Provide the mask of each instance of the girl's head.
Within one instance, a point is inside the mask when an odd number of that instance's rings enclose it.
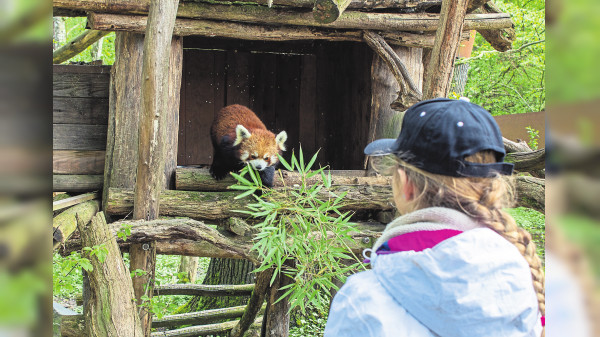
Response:
[[[444,99],[435,99],[418,103],[410,108],[405,114],[400,135],[397,139],[382,139],[369,144],[365,149],[366,154],[372,156],[372,163],[375,169],[393,175],[392,184],[394,198],[398,211],[402,214],[428,207],[445,207],[458,210],[472,217],[482,224],[492,229],[516,246],[529,263],[542,315],[544,314],[544,276],[540,259],[536,253],[535,245],[529,233],[517,226],[513,218],[502,210],[514,204],[514,189],[511,177],[512,164],[502,162],[505,155],[502,138],[498,127],[491,115],[484,109],[470,102]]]

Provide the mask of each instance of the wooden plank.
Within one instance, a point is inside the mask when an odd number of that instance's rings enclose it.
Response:
[[[95,124],[106,125],[108,121],[108,106],[109,102],[108,98],[80,97],[53,97],[53,124]]]
[[[57,150],[53,152],[53,174],[102,174],[104,170],[105,158],[105,151],[88,151],[66,150]]]
[[[53,65],[53,73],[56,74],[99,74],[104,74],[109,75],[112,66],[106,65],[100,65],[102,66],[96,65]]]
[[[227,53],[227,82],[226,101],[227,105],[236,104],[240,104],[245,106],[249,106],[250,102],[249,84],[251,81],[250,77],[252,76],[250,69],[250,52],[240,52],[236,50],[229,50]]]
[[[96,191],[102,188],[103,180],[103,175],[53,175],[53,192],[87,192]]]
[[[202,296],[250,296],[255,286],[254,284],[226,285],[214,285],[192,284],[169,284],[167,285],[156,286],[154,290],[154,295],[158,296],[161,295],[179,295]]]
[[[285,53],[304,54],[309,54],[313,52],[314,48],[314,41],[283,41],[279,42],[229,39],[217,39],[200,36],[190,36],[184,38],[184,49],[195,48],[204,49],[219,50],[223,51],[233,49],[240,51],[253,52]]]
[[[299,115],[300,81],[300,56],[294,55],[278,54],[276,59],[277,61],[277,80],[276,89],[274,93],[276,97],[276,122],[275,127],[272,131],[277,134],[281,131],[286,131],[288,136],[286,143],[287,150],[283,153],[284,158],[289,159],[294,152],[298,158],[299,154]]]
[[[57,201],[53,202],[53,211],[56,211],[62,209],[82,203],[86,201],[96,199],[99,197],[99,193],[95,192],[93,193],[88,193],[75,196]]]
[[[165,150],[165,164],[164,168],[165,180],[165,189],[175,189],[175,169],[177,165],[178,140],[179,124],[180,98],[182,79],[183,37],[173,37],[171,44],[171,51],[170,53],[168,87],[169,94],[166,113],[165,124],[166,131]]]
[[[185,109],[186,120],[185,121],[185,161],[186,165],[210,164],[212,161],[212,150],[210,136],[210,126],[213,120],[214,102],[214,86],[212,82],[212,78],[214,74],[214,52],[210,51],[196,50],[186,50],[186,69],[183,71],[187,74],[185,84],[186,88]]]
[[[53,73],[53,96],[82,97],[94,97],[109,98],[109,84],[110,78],[108,74],[102,73]]]
[[[179,121],[178,138],[177,161],[177,165],[187,165],[186,154],[186,129],[187,119],[186,98],[188,75],[188,63],[190,58],[186,56],[189,50],[183,49],[182,64],[182,75],[180,93]],[[183,45],[185,46],[186,39],[183,39]]]
[[[316,89],[316,59],[315,55],[302,55],[301,60],[299,116],[299,141],[304,151],[309,154],[315,153],[318,149],[316,145],[317,142],[316,137],[316,99],[315,95]]]
[[[68,124],[53,124],[53,150],[102,150],[106,149],[107,125],[90,125]]]
[[[252,62],[253,62],[254,82],[250,88],[250,92],[251,108],[263,122],[268,130],[273,130],[276,126],[276,115],[277,111],[276,102],[277,96],[275,92],[277,86],[276,79],[277,69],[276,54],[268,53],[255,53]]]

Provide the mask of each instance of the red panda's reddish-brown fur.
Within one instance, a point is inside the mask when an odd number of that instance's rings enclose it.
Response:
[[[284,148],[283,144],[287,138],[287,134],[283,131],[277,136],[266,128],[264,124],[253,111],[244,106],[235,104],[222,108],[215,118],[211,127],[211,138],[214,150],[213,161],[210,171],[215,178],[220,179],[224,177],[231,171],[238,170],[246,164],[250,164],[257,169],[262,171],[268,168],[273,172],[273,166],[278,163],[277,156]],[[243,128],[236,130],[240,124]],[[268,180],[265,184],[270,185]]]

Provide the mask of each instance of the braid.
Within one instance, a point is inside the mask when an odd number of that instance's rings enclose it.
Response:
[[[502,209],[514,205],[515,188],[512,178],[499,176],[491,178],[456,178],[428,173],[401,162],[401,166],[405,171],[410,181],[414,183],[420,193],[414,202],[416,208],[435,206],[451,208],[461,211],[472,217],[480,223],[493,230],[517,247],[521,254],[529,264],[533,284],[537,297],[539,310],[542,316],[545,316],[545,305],[544,274],[541,260],[537,254],[535,242],[527,231],[517,226],[515,220]],[[467,160],[482,163],[495,161],[494,152],[483,151],[471,156]]]

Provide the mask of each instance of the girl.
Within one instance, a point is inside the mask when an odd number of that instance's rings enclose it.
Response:
[[[387,159],[393,158],[395,164],[391,170],[394,201],[401,216],[389,224],[375,244],[369,257],[373,269],[351,276],[333,299],[325,332],[325,337],[358,336],[466,336],[528,336],[537,337],[543,335],[544,305],[544,273],[531,236],[517,225],[503,209],[512,205],[513,188],[509,180],[513,165],[503,162],[505,153],[501,134],[495,121],[485,109],[463,100],[435,99],[414,104],[405,114],[398,139],[380,139],[368,145],[364,152],[372,157],[374,168],[381,170]]]

